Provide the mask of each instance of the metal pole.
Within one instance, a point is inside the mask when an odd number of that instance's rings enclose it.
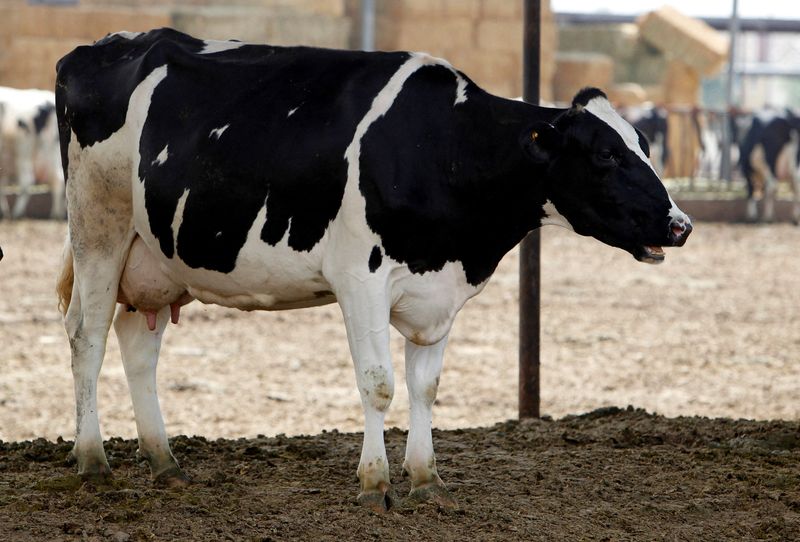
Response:
[[[540,413],[540,231],[536,229],[529,233],[522,242],[520,250],[519,289],[519,418],[539,417]],[[541,0],[524,0],[523,71],[523,99],[527,102],[538,105],[539,101],[541,19]]]
[[[373,51],[375,48],[375,0],[361,0],[361,49],[365,51]]]
[[[739,31],[738,0],[733,0],[732,11],[731,17],[729,23],[729,59],[726,82],[725,93],[725,106],[723,111],[722,152],[722,159],[720,171],[722,179],[726,180],[729,189],[732,183],[732,169],[731,156],[732,134],[731,126],[732,118],[731,114],[734,103],[734,79],[736,75],[735,64],[736,43]]]

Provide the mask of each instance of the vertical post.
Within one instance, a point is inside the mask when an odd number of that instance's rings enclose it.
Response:
[[[539,417],[540,413],[540,231],[536,229],[529,233],[522,242],[520,247],[519,292],[519,418]],[[541,7],[541,0],[524,0],[523,71],[523,99],[538,106],[539,100]]]
[[[375,48],[375,0],[361,0],[361,49],[364,51],[373,51]]]
[[[738,5],[738,0],[733,0],[732,12],[729,24],[729,59],[725,91],[725,106],[723,111],[722,152],[722,159],[720,171],[722,179],[726,181],[730,188],[732,181],[731,149],[732,141],[732,124],[733,119],[732,115],[734,96],[733,97],[734,80],[736,76],[736,61],[735,57],[736,51],[736,42],[739,30]]]

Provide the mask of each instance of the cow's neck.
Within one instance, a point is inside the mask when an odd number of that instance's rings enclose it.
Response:
[[[547,164],[535,165],[525,154],[520,145],[520,135],[535,121],[551,122],[564,110],[537,107],[521,102],[487,96],[486,115],[464,115],[470,119],[476,119],[476,125],[463,132],[470,134],[482,133],[478,138],[471,137],[464,143],[468,148],[461,150],[475,158],[470,162],[471,170],[464,172],[464,182],[475,182],[477,186],[473,198],[473,218],[470,222],[470,230],[467,234],[474,244],[474,268],[479,269],[479,278],[488,278],[505,254],[515,246],[532,230],[541,226],[542,219],[545,215]],[[468,277],[471,282],[477,277],[471,276],[468,268]]]

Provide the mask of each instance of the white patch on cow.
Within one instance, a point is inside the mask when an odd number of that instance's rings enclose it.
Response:
[[[212,129],[209,134],[209,138],[213,138],[218,140],[221,136],[227,129],[230,125],[231,124],[227,124],[223,126],[218,128]]]
[[[288,111],[287,118],[292,116],[299,108],[299,106]]]
[[[139,84],[131,95],[126,116],[126,120],[124,128],[131,130],[137,135],[133,141],[139,142],[141,136],[142,130],[148,114],[154,90],[167,75],[168,71],[167,65],[163,65],[152,70],[144,80]],[[138,170],[138,162],[134,170]]]
[[[189,189],[186,188],[177,203],[171,226],[173,238],[173,250],[174,258],[178,253],[178,235],[182,224],[186,201],[189,194]]]
[[[585,107],[585,109],[599,118],[607,124],[619,134],[628,148],[655,172],[653,166],[641,148],[638,134],[634,128],[616,112],[606,98],[599,96],[589,101]]]
[[[157,156],[156,159],[151,162],[151,165],[160,166],[165,163],[169,156],[168,151],[168,145],[167,144]]]
[[[672,198],[668,192],[668,196],[670,204],[670,209],[668,213],[668,216],[678,223],[683,224],[691,225],[691,221],[690,217],[683,212],[677,205]]]
[[[111,34],[111,36],[119,36],[125,39],[132,40],[139,36],[140,35],[142,35],[142,32],[120,31]]]
[[[458,72],[454,71],[457,79],[457,83],[456,98],[454,104],[455,105],[462,103],[467,101],[466,88],[467,90],[467,82]]]
[[[566,218],[561,214],[550,200],[546,200],[546,201],[542,208],[546,215],[541,220],[541,225],[554,225],[563,227],[569,230],[574,231],[573,227]]]
[[[247,44],[239,41],[211,40],[204,40],[204,48],[198,54],[211,54],[239,48]]]

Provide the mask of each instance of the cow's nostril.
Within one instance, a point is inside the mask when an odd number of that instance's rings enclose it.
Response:
[[[693,229],[690,222],[677,219],[671,223],[671,230],[673,241],[675,246],[682,246]]]

